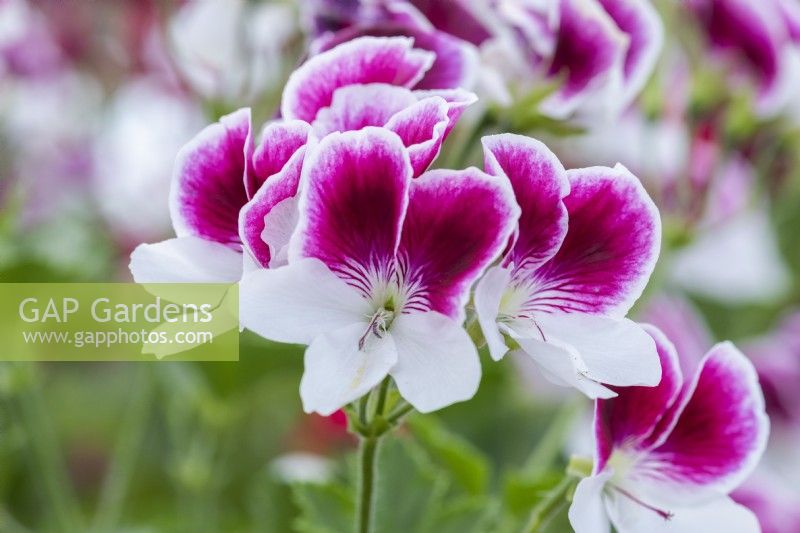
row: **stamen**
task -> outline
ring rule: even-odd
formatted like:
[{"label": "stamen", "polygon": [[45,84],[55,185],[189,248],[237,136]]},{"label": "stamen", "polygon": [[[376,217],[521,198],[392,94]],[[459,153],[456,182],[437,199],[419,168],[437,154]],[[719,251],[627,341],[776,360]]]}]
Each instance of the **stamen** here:
[{"label": "stamen", "polygon": [[376,338],[381,339],[386,331],[390,322],[393,317],[393,312],[385,309],[379,309],[371,318],[363,335],[359,338],[358,345],[359,350],[363,351],[370,334],[374,335]]},{"label": "stamen", "polygon": [[672,519],[674,515],[672,512],[663,510],[646,503],[634,496],[626,490],[619,487],[615,485],[611,485],[612,488],[618,492],[632,501],[653,512],[657,514],[662,518],[667,521]]},{"label": "stamen", "polygon": [[536,320],[534,316],[525,314],[521,314],[517,317],[524,319],[531,320],[538,331],[541,337],[543,342],[548,342],[546,337],[542,329]]}]

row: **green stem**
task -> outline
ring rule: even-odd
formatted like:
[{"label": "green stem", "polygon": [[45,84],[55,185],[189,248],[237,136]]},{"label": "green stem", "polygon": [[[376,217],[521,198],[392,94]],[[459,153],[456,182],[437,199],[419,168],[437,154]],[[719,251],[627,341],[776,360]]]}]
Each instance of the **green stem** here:
[{"label": "green stem", "polygon": [[559,484],[541,501],[532,510],[529,521],[523,529],[523,533],[539,533],[548,522],[563,508],[566,503],[568,494],[576,478],[569,476],[565,476]]},{"label": "green stem", "polygon": [[56,435],[53,429],[35,366],[30,363],[17,364],[17,370],[26,374],[26,384],[19,390],[17,398],[22,422],[30,439],[31,449],[48,502],[47,506],[59,530],[65,532],[82,531],[81,522],[78,504],[68,476]]},{"label": "green stem", "polygon": [[125,498],[144,435],[154,391],[153,380],[147,365],[142,363],[133,381],[131,401],[120,431],[111,467],[104,482],[93,522],[93,530],[99,532],[116,530]]},{"label": "green stem", "polygon": [[408,404],[404,404],[396,409],[386,417],[386,421],[389,427],[393,426],[395,424],[406,415],[414,409],[412,405]]},{"label": "green stem", "polygon": [[369,436],[361,439],[359,452],[360,474],[358,521],[356,531],[359,533],[368,533],[372,531],[372,526],[371,522],[374,505],[374,486],[376,465],[375,460],[380,436]]}]

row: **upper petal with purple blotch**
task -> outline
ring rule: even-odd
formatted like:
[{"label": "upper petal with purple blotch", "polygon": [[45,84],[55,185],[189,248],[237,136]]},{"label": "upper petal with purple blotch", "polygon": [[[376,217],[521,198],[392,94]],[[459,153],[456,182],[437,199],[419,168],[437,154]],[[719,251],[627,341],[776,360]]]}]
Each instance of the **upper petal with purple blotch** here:
[{"label": "upper petal with purple blotch", "polygon": [[410,89],[384,83],[372,83],[346,86],[336,90],[329,106],[320,110],[313,124],[313,128],[317,136],[321,138],[332,132],[354,131],[369,126],[382,127],[397,113],[417,103],[418,99]]},{"label": "upper petal with purple blotch", "polygon": [[502,134],[482,138],[485,161],[485,169],[489,174],[508,177],[521,210],[516,241],[506,260],[516,269],[535,270],[555,254],[567,233],[567,212],[563,200],[570,188],[565,171],[557,157],[541,142],[524,136],[509,134]]},{"label": "upper petal with purple blotch", "polygon": [[289,258],[313,257],[321,260],[336,274],[366,293],[370,291],[376,281],[386,281],[390,275],[400,236],[400,231],[406,211],[412,171],[407,151],[397,134],[381,128],[370,127],[354,132],[336,133],[326,136],[306,157],[303,172],[299,211],[299,225],[290,243]]},{"label": "upper petal with purple blotch", "polygon": [[661,365],[661,381],[656,387],[610,387],[618,394],[616,398],[596,401],[594,427],[597,446],[595,471],[601,471],[615,448],[638,449],[646,439],[650,438],[658,423],[676,400],[683,384],[683,378],[674,346],[659,330],[651,326],[645,326],[645,330],[655,341]]},{"label": "upper petal with purple blotch", "polygon": [[465,0],[411,0],[411,4],[436,28],[444,32],[476,45],[479,45],[490,38],[493,34],[478,10],[484,5],[479,2],[469,2]]},{"label": "upper petal with purple blotch", "polygon": [[278,120],[266,124],[262,132],[259,145],[251,151],[245,184],[248,198],[253,198],[260,187],[269,177],[278,174],[300,148],[306,145],[311,129],[308,123],[298,120],[290,120],[284,121]]},{"label": "upper petal with purple blotch", "polygon": [[462,87],[470,88],[474,85],[479,60],[478,53],[473,45],[432,28],[425,28],[396,21],[386,20],[373,24],[354,26],[320,38],[312,44],[312,50],[324,51],[346,42],[365,36],[380,37],[388,37],[407,36],[413,38],[415,48],[435,53],[435,59],[430,68],[420,80],[415,84],[415,88],[424,89],[446,89]]},{"label": "upper petal with purple blotch", "polygon": [[288,243],[297,221],[297,203],[295,199],[298,192],[300,178],[306,147],[300,147],[291,157],[284,167],[276,174],[272,176],[259,188],[254,196],[241,210],[239,220],[240,234],[244,247],[261,266],[266,268],[280,266],[287,258],[280,255],[288,253]]},{"label": "upper petal with purple blotch", "polygon": [[644,86],[655,65],[663,43],[663,26],[659,16],[649,0],[598,0],[617,25],[629,38],[629,42],[624,61],[623,72],[624,88],[621,98],[624,106],[632,100]]},{"label": "upper petal with purple blotch", "polygon": [[529,305],[531,309],[608,314],[623,317],[641,294],[652,272],[659,254],[661,238],[661,225],[658,211],[637,178],[620,165],[614,168],[598,167],[567,171],[572,191],[564,200],[569,216],[569,225],[566,237],[556,255],[536,271],[531,281],[537,288]]},{"label": "upper petal with purple blotch", "polygon": [[309,59],[290,76],[284,90],[281,110],[284,119],[301,119],[311,123],[321,109],[330,105],[336,90],[347,85],[374,83],[385,83],[409,88],[414,86],[429,68],[434,59],[433,53],[413,48],[413,40],[406,37],[362,37],[342,44]]},{"label": "upper petal with purple blotch", "polygon": [[408,148],[411,162],[415,176],[418,176],[428,168],[440,152],[450,121],[448,115],[450,105],[438,96],[423,99],[411,106],[395,114],[386,124],[386,128],[398,134]]},{"label": "upper petal with purple blotch", "polygon": [[744,355],[731,343],[722,343],[715,346],[704,359],[694,382],[686,386],[680,410],[673,428],[666,433],[661,443],[635,464],[633,477],[644,486],[648,486],[655,492],[666,492],[672,500],[696,504],[707,498],[726,494],[739,485],[752,471],[760,459],[765,447],[769,429],[769,421],[764,410],[764,400],[754,368]]},{"label": "upper petal with purple blotch", "polygon": [[510,187],[504,178],[492,177],[475,168],[463,170],[431,170],[413,182],[398,255],[399,269],[402,282],[409,293],[407,307],[411,309],[432,310],[462,321],[471,286],[484,270],[502,251],[517,221],[519,210]]},{"label": "upper petal with purple blotch", "polygon": [[192,235],[225,244],[239,245],[238,226],[239,209],[248,201],[244,185],[245,163],[245,146],[250,135],[250,109],[242,109],[221,118],[219,122],[207,127],[181,149],[177,158],[170,197],[171,216],[176,233],[179,237]]},{"label": "upper petal with purple blotch", "polygon": [[621,77],[627,45],[627,37],[622,33],[613,20],[595,0],[561,0],[559,16],[560,25],[554,52],[548,73],[551,77],[564,76],[564,82],[556,93],[545,100],[542,105],[543,111],[553,116],[564,117],[570,114],[588,99],[597,88],[611,84],[621,84]]}]

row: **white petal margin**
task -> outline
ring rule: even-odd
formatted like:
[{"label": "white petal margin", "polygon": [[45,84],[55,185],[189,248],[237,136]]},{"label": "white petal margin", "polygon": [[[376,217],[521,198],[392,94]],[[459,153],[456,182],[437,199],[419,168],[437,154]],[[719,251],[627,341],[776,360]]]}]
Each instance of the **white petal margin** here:
[{"label": "white petal margin", "polygon": [[587,370],[585,364],[575,350],[562,346],[529,337],[514,337],[523,350],[538,366],[545,378],[553,384],[566,387],[573,387],[592,399],[601,398],[605,399],[615,397],[616,393],[601,384],[586,377]]},{"label": "white petal margin", "polygon": [[404,314],[396,318],[391,328],[391,334],[397,347],[398,361],[391,373],[402,396],[419,411],[425,413],[437,410],[454,403],[472,398],[478,390],[481,374],[478,352],[469,336],[459,323],[442,314],[434,312]]},{"label": "white petal margin", "polygon": [[574,349],[586,366],[584,376],[601,383],[620,386],[656,386],[661,380],[661,368],[655,342],[637,323],[625,318],[614,318],[578,313],[543,314],[537,315],[537,322],[548,342]]},{"label": "white petal margin", "polygon": [[330,271],[320,260],[308,258],[278,269],[263,269],[245,274],[240,285],[240,298],[241,320],[244,327],[268,339],[280,342],[310,344],[318,336],[357,323],[365,323],[360,336],[365,332],[370,303],[354,288],[347,284]]},{"label": "white petal margin", "polygon": [[726,496],[722,496],[707,503],[691,507],[667,508],[672,514],[671,518],[667,519],[621,495],[617,495],[608,502],[608,511],[612,522],[618,533],[709,533],[709,531],[731,533],[760,533],[761,529],[757,518],[752,511]]},{"label": "white petal margin", "polygon": [[502,359],[508,350],[503,336],[498,327],[497,321],[502,298],[511,278],[510,270],[497,266],[488,269],[483,277],[477,283],[474,296],[474,301],[479,323],[490,354],[493,360],[498,361]]},{"label": "white petal margin", "polygon": [[140,245],[132,252],[129,267],[135,283],[235,283],[242,277],[243,257],[241,253],[222,244],[195,237],[188,236],[171,239],[157,243]]},{"label": "white petal margin", "polygon": [[568,514],[569,522],[576,533],[610,533],[610,524],[604,500],[604,489],[607,482],[613,475],[609,469],[596,475],[585,478],[578,483]]},{"label": "white petal margin", "polygon": [[370,335],[364,349],[360,348],[360,341],[369,327],[366,319],[317,337],[306,350],[304,362],[305,371],[300,384],[300,393],[304,409],[307,413],[316,412],[324,416],[329,415],[351,402],[361,397],[382,381],[397,361],[397,352],[394,340],[391,335],[385,335],[381,338]]}]

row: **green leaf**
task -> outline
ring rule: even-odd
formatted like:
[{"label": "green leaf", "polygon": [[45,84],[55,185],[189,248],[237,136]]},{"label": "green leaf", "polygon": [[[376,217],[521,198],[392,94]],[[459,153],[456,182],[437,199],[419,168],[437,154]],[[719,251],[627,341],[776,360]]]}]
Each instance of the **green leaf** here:
[{"label": "green leaf", "polygon": [[434,517],[428,530],[429,533],[482,533],[488,531],[496,531],[495,522],[498,516],[499,504],[488,497],[478,497],[476,498],[463,498],[447,505]]},{"label": "green leaf", "polygon": [[426,525],[441,508],[442,499],[448,485],[446,477],[427,460],[423,451],[412,443],[387,436],[378,451],[377,463],[378,469],[376,483],[376,506],[374,512],[375,531],[379,533],[407,533],[427,530]]},{"label": "green leaf", "polygon": [[294,525],[296,531],[300,533],[340,533],[352,530],[355,519],[355,506],[351,490],[337,485],[326,485],[306,483],[292,485],[293,497],[301,513]]},{"label": "green leaf", "polygon": [[504,498],[507,508],[515,515],[525,515],[553,490],[563,478],[563,472],[555,471],[549,471],[534,478],[516,473],[511,473],[507,475],[504,488]]},{"label": "green leaf", "polygon": [[490,476],[490,467],[488,459],[473,445],[462,437],[450,431],[439,420],[432,416],[425,417],[413,417],[409,419],[408,424],[417,440],[425,449],[436,464],[447,470],[459,487],[471,495],[476,495],[486,493]]}]

